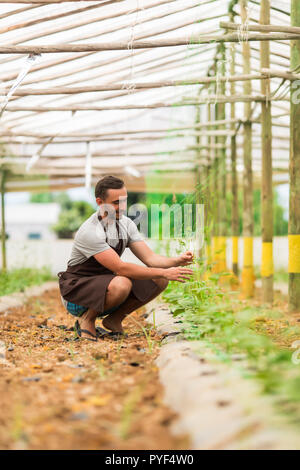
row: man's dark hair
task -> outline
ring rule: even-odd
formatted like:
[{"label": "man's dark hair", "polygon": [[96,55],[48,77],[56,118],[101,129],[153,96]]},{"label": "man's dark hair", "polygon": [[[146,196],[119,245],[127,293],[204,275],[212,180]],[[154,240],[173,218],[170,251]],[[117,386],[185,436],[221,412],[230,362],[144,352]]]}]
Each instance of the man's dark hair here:
[{"label": "man's dark hair", "polygon": [[107,196],[107,191],[110,189],[119,189],[123,188],[125,184],[124,181],[119,178],[115,177],[116,176],[107,175],[100,179],[96,185],[95,190],[95,198],[100,198],[103,200],[105,200]]}]

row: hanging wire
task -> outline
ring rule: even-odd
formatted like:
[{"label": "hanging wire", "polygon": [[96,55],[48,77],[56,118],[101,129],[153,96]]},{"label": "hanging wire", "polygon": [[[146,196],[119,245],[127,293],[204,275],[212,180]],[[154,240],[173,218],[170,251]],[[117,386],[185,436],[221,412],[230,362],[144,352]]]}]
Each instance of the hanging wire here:
[{"label": "hanging wire", "polygon": [[92,161],[91,146],[91,142],[87,142],[86,145],[86,154],[85,173],[85,188],[88,190],[90,190],[91,186],[92,172]]},{"label": "hanging wire", "polygon": [[29,54],[27,58],[26,58],[23,66],[21,69],[19,74],[13,83],[11,87],[4,100],[4,103],[1,109],[0,114],[0,118],[1,118],[10,99],[13,95],[14,93],[21,84],[25,77],[28,73],[33,65],[37,60],[37,59],[41,57],[41,54]]}]

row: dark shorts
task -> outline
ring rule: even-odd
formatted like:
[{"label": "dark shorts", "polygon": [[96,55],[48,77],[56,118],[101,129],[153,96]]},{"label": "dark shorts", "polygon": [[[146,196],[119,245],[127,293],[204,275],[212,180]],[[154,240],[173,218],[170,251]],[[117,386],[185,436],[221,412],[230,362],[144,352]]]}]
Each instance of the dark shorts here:
[{"label": "dark shorts", "polygon": [[[87,307],[81,306],[66,300],[61,296],[62,303],[70,314],[76,317],[81,317],[88,309]],[[108,315],[112,313],[117,310],[120,307],[121,303],[120,305],[113,307],[110,309],[106,310],[98,315],[97,317],[103,317]]]}]

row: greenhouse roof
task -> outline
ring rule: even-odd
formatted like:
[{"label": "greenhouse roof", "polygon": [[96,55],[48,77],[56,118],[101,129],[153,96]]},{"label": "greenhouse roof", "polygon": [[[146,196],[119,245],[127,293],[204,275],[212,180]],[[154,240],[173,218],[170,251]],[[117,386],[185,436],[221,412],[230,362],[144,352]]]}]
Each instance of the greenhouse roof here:
[{"label": "greenhouse roof", "polygon": [[[22,0],[11,3],[0,0],[0,51],[2,168],[9,168],[11,172],[6,190],[39,190],[44,187],[58,189],[81,185],[89,187],[104,174],[111,173],[122,176],[131,190],[143,191],[148,186],[147,175],[153,175],[151,189],[156,190],[162,185],[172,191],[192,190],[195,184],[195,167],[204,167],[214,156],[220,137],[225,141],[228,167],[230,169],[230,136],[237,135],[238,171],[243,171],[243,119],[253,120],[253,170],[258,179],[261,172],[261,103],[267,100],[261,90],[261,81],[267,77],[260,64],[260,43],[270,38],[272,79],[270,96],[266,98],[272,107],[274,156],[273,160],[274,182],[287,182],[289,155],[289,140],[290,84],[283,75],[290,70],[290,39],[299,37],[299,33],[287,34],[286,30],[256,31],[260,17],[260,2],[252,1],[248,3],[247,18],[241,21],[239,3],[220,0],[160,0],[56,1],[39,2]],[[290,26],[289,2],[272,0],[271,25]],[[235,118],[217,124],[207,105],[225,101],[227,117],[235,104]],[[248,40],[251,47],[251,74],[247,74],[243,62],[243,43]],[[244,89],[246,78],[251,78],[252,93],[246,96]],[[226,43],[225,61],[220,56],[219,45]],[[245,105],[249,101],[251,106],[251,116],[245,116]],[[221,83],[225,83],[225,95],[221,94]],[[233,50],[235,54],[234,75],[232,67]],[[239,26],[227,25],[234,20]]]}]

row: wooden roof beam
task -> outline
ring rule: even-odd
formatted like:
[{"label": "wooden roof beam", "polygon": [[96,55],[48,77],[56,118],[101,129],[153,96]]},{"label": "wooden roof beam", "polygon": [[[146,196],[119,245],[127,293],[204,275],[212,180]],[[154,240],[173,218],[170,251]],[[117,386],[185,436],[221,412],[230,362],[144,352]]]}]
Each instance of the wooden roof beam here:
[{"label": "wooden roof beam", "polygon": [[161,39],[142,41],[141,40],[129,42],[125,41],[115,42],[105,42],[89,44],[63,44],[63,43],[44,45],[10,45],[0,44],[0,54],[34,54],[57,53],[99,52],[104,51],[126,50],[130,53],[133,49],[144,49],[162,47],[172,47],[187,46],[194,47],[202,44],[221,43],[229,43],[261,41],[286,40],[299,40],[300,34],[280,33],[258,34],[260,33],[249,33],[246,38],[241,38],[239,34],[233,33],[233,34],[196,37],[172,39]]}]

